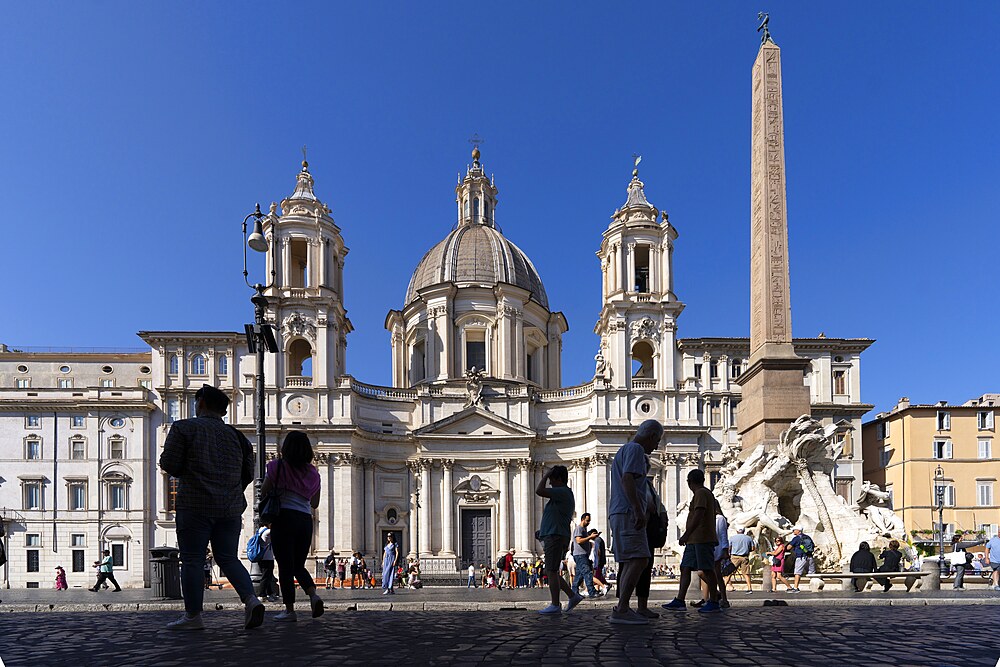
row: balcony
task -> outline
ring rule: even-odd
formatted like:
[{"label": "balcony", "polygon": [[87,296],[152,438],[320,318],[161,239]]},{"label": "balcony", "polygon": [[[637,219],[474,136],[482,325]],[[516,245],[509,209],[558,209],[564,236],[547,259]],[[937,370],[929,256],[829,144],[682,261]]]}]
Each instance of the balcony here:
[{"label": "balcony", "polygon": [[312,387],[312,377],[308,376],[286,376],[286,387]]},{"label": "balcony", "polygon": [[632,388],[636,390],[649,390],[656,389],[657,385],[657,380],[654,378],[638,378],[632,377]]}]

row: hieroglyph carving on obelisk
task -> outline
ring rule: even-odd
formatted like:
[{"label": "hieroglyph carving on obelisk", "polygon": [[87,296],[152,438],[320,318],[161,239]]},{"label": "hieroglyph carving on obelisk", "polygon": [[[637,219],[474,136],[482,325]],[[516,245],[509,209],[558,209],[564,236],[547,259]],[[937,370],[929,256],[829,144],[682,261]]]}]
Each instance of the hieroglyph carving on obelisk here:
[{"label": "hieroglyph carving on obelisk", "polygon": [[772,41],[766,41],[761,47],[753,67],[752,114],[751,271],[751,362],[762,357],[794,357],[792,343],[788,257],[785,170],[781,82],[780,50]]}]

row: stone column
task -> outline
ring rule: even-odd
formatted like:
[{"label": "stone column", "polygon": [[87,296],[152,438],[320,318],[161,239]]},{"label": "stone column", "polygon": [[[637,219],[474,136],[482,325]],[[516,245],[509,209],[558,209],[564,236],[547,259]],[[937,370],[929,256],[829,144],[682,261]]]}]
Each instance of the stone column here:
[{"label": "stone column", "polygon": [[281,285],[285,287],[290,286],[291,280],[290,265],[291,267],[291,241],[287,238],[280,238],[281,261],[279,270],[281,279]]},{"label": "stone column", "polygon": [[329,250],[328,246],[329,242],[325,239],[321,239],[319,246],[319,273],[318,286],[324,287],[328,286],[327,265],[327,257]]},{"label": "stone column", "polygon": [[574,493],[578,518],[582,513],[590,511],[587,498],[587,477],[588,459],[581,459],[576,461],[574,466],[576,482],[576,486]]},{"label": "stone column", "polygon": [[510,461],[506,459],[497,459],[497,467],[499,471],[499,481],[498,530],[497,543],[499,551],[505,551],[511,548],[510,542],[509,523],[511,508],[510,504],[509,483],[509,469]]},{"label": "stone column", "polygon": [[419,556],[422,558],[431,556],[431,528],[430,515],[432,494],[430,481],[431,465],[429,460],[420,460],[420,475],[419,528]]},{"label": "stone column", "polygon": [[365,475],[365,489],[364,487],[365,499],[364,509],[365,515],[365,549],[366,553],[377,553],[380,546],[376,536],[375,519],[375,461],[371,459],[363,459],[363,463]]},{"label": "stone column", "polygon": [[608,529],[608,505],[609,497],[608,492],[609,466],[612,458],[610,454],[599,453],[593,457],[593,466],[594,472],[593,487],[594,505],[590,510],[593,517],[592,523],[599,525],[598,529],[605,533]]},{"label": "stone column", "polygon": [[515,374],[516,378],[523,380],[525,377],[526,349],[523,328],[523,312],[520,310],[516,310],[513,316],[515,320],[515,343],[514,347],[515,361]]},{"label": "stone column", "polygon": [[626,284],[625,288],[627,292],[633,292],[635,289],[635,258],[634,251],[636,244],[635,242],[628,242],[627,248],[626,277],[625,275]]},{"label": "stone column", "polygon": [[410,502],[409,505],[409,534],[407,540],[409,547],[408,558],[417,558],[417,553],[419,528],[418,525],[418,484],[419,466],[416,461],[408,461],[406,465],[410,472],[408,476]]},{"label": "stone column", "polygon": [[532,552],[533,536],[534,531],[533,524],[532,497],[534,492],[529,487],[529,478],[531,474],[531,461],[527,459],[522,459],[517,462],[518,468],[519,494],[518,503],[520,510],[517,516],[517,542],[516,547],[518,554],[525,556]]},{"label": "stone column", "polygon": [[453,470],[454,460],[448,459],[442,461],[443,475],[443,482],[441,507],[442,544],[441,556],[455,556],[454,543],[453,516],[454,512],[453,481]]},{"label": "stone column", "polygon": [[781,431],[799,416],[810,413],[809,389],[803,385],[803,374],[810,361],[796,356],[792,343],[787,238],[787,223],[780,51],[770,39],[762,44],[752,70],[751,222],[751,274],[750,287],[751,325],[750,366],[738,381],[742,388],[739,422],[743,450],[748,452],[761,444],[771,447],[776,446]]}]

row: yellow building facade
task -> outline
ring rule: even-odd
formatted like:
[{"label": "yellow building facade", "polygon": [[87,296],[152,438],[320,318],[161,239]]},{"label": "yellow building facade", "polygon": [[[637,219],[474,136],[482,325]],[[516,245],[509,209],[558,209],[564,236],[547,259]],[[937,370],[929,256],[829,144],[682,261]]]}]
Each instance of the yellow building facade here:
[{"label": "yellow building facade", "polygon": [[962,532],[968,540],[976,534],[988,536],[996,533],[1000,520],[1000,453],[996,430],[997,416],[1000,411],[1000,394],[987,394],[959,405],[953,405],[943,401],[933,405],[911,405],[908,398],[902,398],[890,412],[880,414],[862,426],[864,478],[879,485],[890,493],[894,509],[916,541],[937,541],[938,514],[936,491],[938,486],[943,487],[944,504],[943,517],[945,539]]}]

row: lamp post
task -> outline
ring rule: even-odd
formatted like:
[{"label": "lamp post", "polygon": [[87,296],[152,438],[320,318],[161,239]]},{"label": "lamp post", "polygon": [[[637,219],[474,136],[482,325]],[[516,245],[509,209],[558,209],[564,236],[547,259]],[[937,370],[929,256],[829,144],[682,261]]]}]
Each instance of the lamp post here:
[{"label": "lamp post", "polygon": [[934,476],[935,482],[935,490],[938,513],[939,539],[939,568],[941,577],[947,576],[949,570],[944,553],[944,530],[943,515],[945,492],[944,483],[944,471],[940,464],[936,468]]},{"label": "lamp post", "polygon": [[[247,247],[257,252],[266,253],[270,246],[263,234],[262,226],[264,217],[257,203],[254,212],[246,216],[242,224],[244,259],[243,275],[245,282],[254,292],[251,301],[254,306],[255,319],[253,324],[244,325],[248,351],[256,356],[256,385],[255,389],[256,405],[255,423],[256,437],[254,493],[254,504],[253,511],[255,532],[260,527],[259,506],[261,488],[265,471],[266,454],[265,409],[266,394],[265,387],[264,352],[276,353],[278,349],[273,327],[265,322],[265,313],[268,303],[263,292],[274,285],[275,273],[273,267],[270,273],[270,282],[266,285],[259,283],[251,284],[248,277]],[[253,219],[252,233],[247,237],[247,225]]]}]

